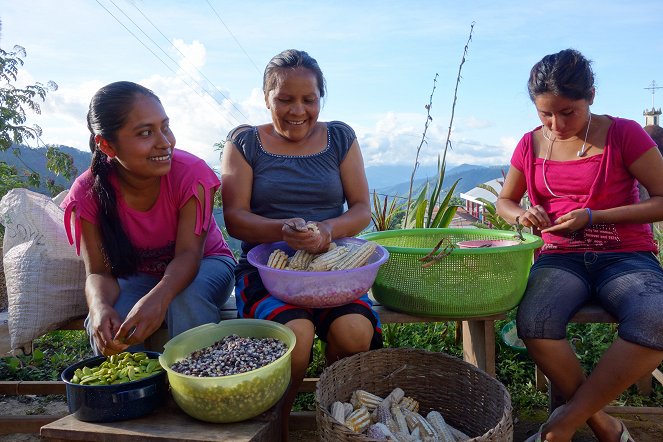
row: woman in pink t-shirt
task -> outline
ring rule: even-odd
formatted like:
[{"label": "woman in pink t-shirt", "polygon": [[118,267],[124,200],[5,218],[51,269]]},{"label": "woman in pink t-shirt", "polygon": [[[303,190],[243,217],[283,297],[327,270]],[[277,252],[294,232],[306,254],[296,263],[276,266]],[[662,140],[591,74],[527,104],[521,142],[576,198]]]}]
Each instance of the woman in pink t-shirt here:
[{"label": "woman in pink t-shirt", "polygon": [[143,349],[140,344],[166,322],[171,337],[201,324],[221,321],[220,309],[230,296],[234,283],[234,259],[212,214],[214,192],[220,187],[219,178],[204,161],[186,152],[174,149],[176,140],[169,126],[169,119],[157,96],[145,87],[129,82],[116,82],[103,87],[92,97],[87,118],[93,155],[91,167],[75,180],[62,206],[65,210],[64,222],[70,241],[84,258],[87,275],[85,290],[89,310],[86,325],[95,353],[107,355]]},{"label": "woman in pink t-shirt", "polygon": [[[590,63],[579,51],[568,49],[545,57],[531,69],[528,88],[542,125],[523,136],[513,155],[510,168],[497,203],[498,213],[508,221],[532,228],[544,238],[544,245],[531,270],[527,288],[517,313],[517,329],[534,361],[567,399],[530,440],[570,441],[577,428],[587,423],[600,441],[632,441],[622,422],[600,410],[636,381],[656,368],[663,358],[663,272],[655,254],[657,249],[648,223],[663,220],[663,159],[654,142],[636,122],[606,115],[591,114],[590,108],[595,98],[594,78]],[[566,338],[566,327],[571,317],[587,302],[597,302],[619,321],[618,337],[606,352],[590,375],[586,377],[580,363]],[[650,199],[639,201],[638,182],[649,191]],[[526,192],[532,206],[521,207],[520,202]]]}]

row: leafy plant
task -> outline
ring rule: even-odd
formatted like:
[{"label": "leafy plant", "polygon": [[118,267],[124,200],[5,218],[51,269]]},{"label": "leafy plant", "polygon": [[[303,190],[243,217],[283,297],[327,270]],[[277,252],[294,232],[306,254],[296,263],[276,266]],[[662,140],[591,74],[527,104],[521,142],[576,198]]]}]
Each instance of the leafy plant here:
[{"label": "leafy plant", "polygon": [[[42,130],[37,124],[27,125],[27,111],[31,111],[37,114],[41,113],[40,102],[44,102],[48,92],[57,90],[57,84],[51,81],[46,84],[38,83],[20,88],[11,83],[17,82],[19,70],[24,64],[24,59],[27,54],[25,48],[17,45],[10,52],[0,49],[0,152],[8,149],[14,144],[28,145],[28,141],[33,140],[39,143]],[[16,169],[0,162],[0,197],[13,188],[33,186],[38,187],[41,181],[40,174],[29,168],[23,176]],[[57,174],[62,174],[68,179],[72,179],[77,173],[72,156],[60,151],[55,147],[49,146],[47,152],[47,168]],[[57,185],[50,179],[45,184],[53,196],[63,190],[62,186]],[[20,149],[13,149],[13,153],[20,159]]]},{"label": "leafy plant", "polygon": [[396,197],[392,197],[391,202],[386,194],[382,202],[374,189],[373,196],[373,208],[371,217],[376,230],[379,231],[389,230],[394,227],[398,216],[403,210],[404,204],[399,204]]},{"label": "leafy plant", "polygon": [[[498,214],[494,203],[484,198],[477,198],[477,200],[483,203],[486,211],[484,214],[485,221],[473,223],[474,226],[481,228],[491,228],[501,230],[514,230],[515,226],[512,225]],[[499,193],[491,186],[483,183],[477,185],[477,187],[487,191],[498,197]]]}]

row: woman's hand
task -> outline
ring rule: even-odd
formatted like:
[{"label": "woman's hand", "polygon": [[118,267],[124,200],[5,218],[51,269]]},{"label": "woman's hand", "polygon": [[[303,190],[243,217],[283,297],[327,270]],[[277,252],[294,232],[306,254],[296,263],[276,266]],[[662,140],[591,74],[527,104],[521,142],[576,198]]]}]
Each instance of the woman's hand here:
[{"label": "woman's hand", "polygon": [[114,342],[127,346],[134,345],[143,342],[157,330],[160,328],[164,320],[168,308],[160,297],[151,292],[144,296],[135,304],[118,330],[114,337]]},{"label": "woman's hand", "polygon": [[127,346],[119,342],[114,339],[117,331],[120,327],[122,322],[117,312],[109,305],[98,305],[94,308],[91,308],[89,314],[89,322],[92,332],[92,336],[96,346],[102,354],[106,356],[119,353],[125,350]]},{"label": "woman's hand", "polygon": [[307,222],[300,218],[294,218],[284,221],[282,229],[283,239],[290,247],[296,250],[305,250],[311,253],[321,253],[327,251],[332,238],[331,228],[323,222]]},{"label": "woman's hand", "polygon": [[544,209],[539,205],[528,208],[524,213],[523,213],[518,217],[517,221],[521,224],[526,227],[534,227],[542,230],[553,225],[548,215]]},{"label": "woman's hand", "polygon": [[555,221],[554,225],[541,231],[542,233],[559,232],[573,232],[581,229],[585,227],[589,224],[590,220],[589,212],[585,209],[576,209],[560,217]]}]

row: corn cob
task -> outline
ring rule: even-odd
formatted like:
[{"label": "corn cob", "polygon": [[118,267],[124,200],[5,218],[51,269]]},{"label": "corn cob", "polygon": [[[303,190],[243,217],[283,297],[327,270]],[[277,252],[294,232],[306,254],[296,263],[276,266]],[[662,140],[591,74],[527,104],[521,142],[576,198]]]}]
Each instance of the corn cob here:
[{"label": "corn cob", "polygon": [[384,440],[393,440],[396,438],[393,434],[385,424],[381,423],[377,423],[370,425],[367,431],[367,437],[383,441]]},{"label": "corn cob", "polygon": [[384,400],[380,397],[361,389],[353,391],[350,401],[355,409],[365,406],[369,411],[372,411]]},{"label": "corn cob", "polygon": [[394,404],[391,408],[391,414],[395,421],[399,429],[399,431],[409,435],[410,433],[405,417],[400,407]]},{"label": "corn cob", "polygon": [[293,270],[305,270],[311,262],[315,257],[316,255],[309,252],[305,250],[297,250],[292,257],[290,257],[288,264]]},{"label": "corn cob", "polygon": [[410,436],[414,439],[418,441],[421,441],[421,432],[419,427],[415,427],[411,433],[410,432]]},{"label": "corn cob", "polygon": [[401,408],[409,410],[415,412],[415,413],[419,411],[419,402],[414,399],[415,398],[407,397],[403,397],[403,398],[398,404]]},{"label": "corn cob", "polygon": [[431,411],[426,415],[426,419],[430,424],[435,431],[438,436],[439,440],[443,442],[455,442],[456,439],[448,425],[441,414],[437,411]]},{"label": "corn cob", "polygon": [[337,421],[341,423],[345,423],[345,410],[343,405],[344,404],[339,401],[333,402],[331,407],[330,412],[333,418]]},{"label": "corn cob", "polygon": [[329,247],[328,245],[328,250],[326,251],[330,251],[337,247],[337,244],[334,242],[330,242]]},{"label": "corn cob", "polygon": [[344,258],[333,266],[331,270],[342,270],[355,268],[363,266],[376,249],[377,243],[372,241],[368,241],[361,245],[357,250],[347,254]]},{"label": "corn cob", "polygon": [[333,266],[337,262],[347,253],[347,248],[344,246],[339,246],[330,251],[326,252],[315,257],[311,262],[307,268],[307,270],[312,271],[325,271],[330,270]]},{"label": "corn cob", "polygon": [[347,419],[347,418],[354,410],[354,408],[351,403],[345,402],[343,404],[344,408],[344,412],[345,418],[343,419]]},{"label": "corn cob", "polygon": [[287,254],[283,251],[279,249],[275,249],[270,255],[267,264],[269,266],[277,269],[281,269],[285,268],[287,264],[288,258]]},{"label": "corn cob", "polygon": [[[394,390],[393,389],[378,406],[378,408],[382,407],[387,410],[391,410],[392,405],[398,404],[404,396],[404,391],[400,388],[396,387]],[[372,421],[375,422],[377,421],[376,412],[377,412],[377,408],[372,412]]]},{"label": "corn cob", "polygon": [[436,435],[436,432],[432,426],[424,417],[419,414],[406,409],[404,410],[402,409],[408,428],[411,433],[418,428],[422,437],[432,437]]},{"label": "corn cob", "polygon": [[307,230],[314,231],[312,232],[319,233],[319,229],[316,223],[314,222],[307,222],[306,225]]},{"label": "corn cob", "polygon": [[345,425],[350,429],[355,432],[362,433],[371,423],[370,419],[370,415],[366,407],[360,407],[360,408],[351,413],[345,420]]}]

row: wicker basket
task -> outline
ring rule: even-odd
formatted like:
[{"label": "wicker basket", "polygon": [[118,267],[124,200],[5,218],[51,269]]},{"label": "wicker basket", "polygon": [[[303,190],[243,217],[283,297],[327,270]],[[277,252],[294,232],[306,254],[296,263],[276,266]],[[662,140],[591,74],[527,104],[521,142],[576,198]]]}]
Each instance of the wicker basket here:
[{"label": "wicker basket", "polygon": [[420,412],[423,416],[433,409],[439,411],[450,425],[472,437],[471,441],[513,441],[512,407],[510,397],[505,387],[497,380],[470,364],[447,354],[407,348],[375,350],[354,355],[338,361],[323,371],[317,384],[316,393],[316,417],[320,441],[374,441],[365,435],[353,432],[333,418],[328,410],[334,401],[348,401],[353,391],[362,389],[384,397],[396,387],[403,389],[406,395],[420,401]]},{"label": "wicker basket", "polygon": [[506,312],[518,305],[524,293],[535,249],[544,243],[535,235],[524,234],[525,240],[516,245],[497,247],[475,248],[454,248],[449,254],[427,268],[423,268],[419,259],[429,254],[441,239],[445,239],[447,244],[454,245],[461,241],[476,240],[513,240],[516,232],[484,229],[449,228],[445,229],[417,229],[382,231],[365,234],[361,238],[374,241],[386,248],[390,254],[389,260],[380,269],[372,288],[373,297],[383,305],[391,309],[420,316],[473,317],[491,315]]}]

